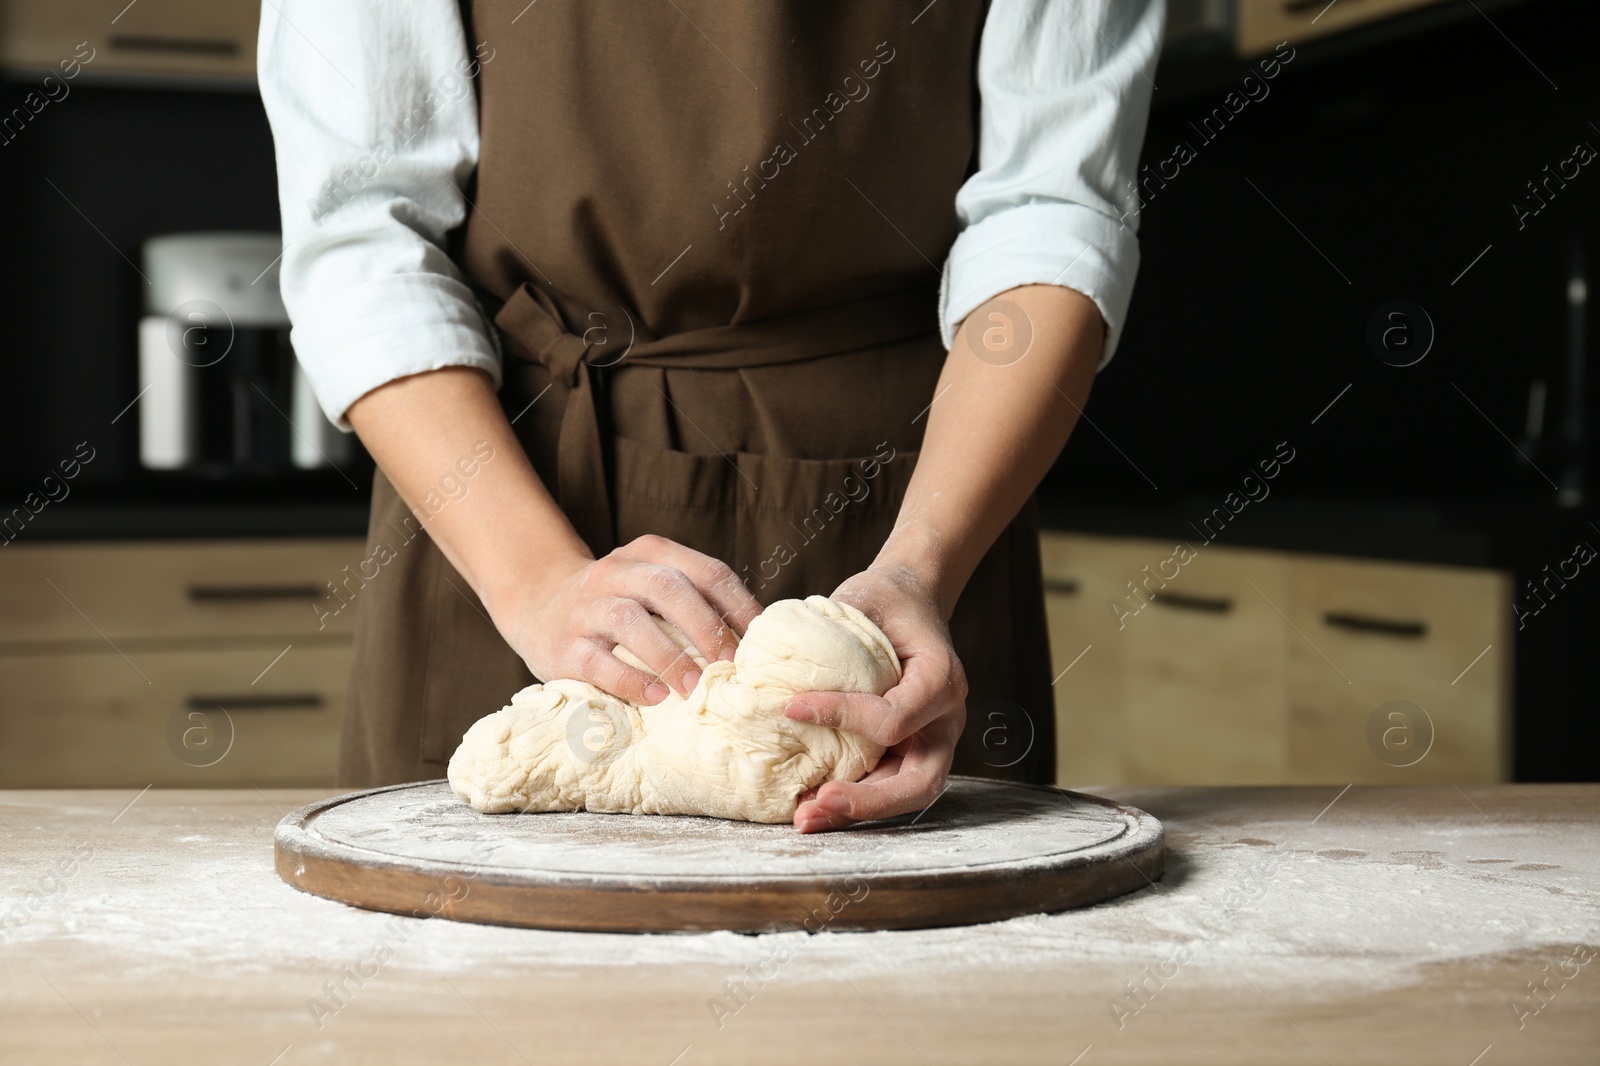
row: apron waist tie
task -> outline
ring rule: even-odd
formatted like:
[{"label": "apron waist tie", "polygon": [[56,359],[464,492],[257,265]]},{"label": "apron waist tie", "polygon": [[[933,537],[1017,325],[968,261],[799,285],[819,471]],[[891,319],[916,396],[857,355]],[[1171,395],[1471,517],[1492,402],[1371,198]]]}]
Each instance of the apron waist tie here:
[{"label": "apron waist tie", "polygon": [[634,321],[630,345],[618,356],[608,351],[610,329],[573,333],[567,322],[590,322],[595,312],[564,295],[524,282],[502,303],[480,289],[477,295],[509,343],[507,355],[541,365],[570,390],[558,437],[556,495],[562,510],[598,556],[616,547],[594,375],[631,365],[662,368],[737,369],[800,362],[916,339],[937,332],[935,291],[912,289],[753,322],[703,328],[656,338]]}]

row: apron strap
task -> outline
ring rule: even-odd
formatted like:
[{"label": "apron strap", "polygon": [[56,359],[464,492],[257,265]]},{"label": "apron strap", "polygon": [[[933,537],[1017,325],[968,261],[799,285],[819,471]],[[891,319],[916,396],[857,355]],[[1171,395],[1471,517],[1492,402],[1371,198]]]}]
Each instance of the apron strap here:
[{"label": "apron strap", "polygon": [[[559,309],[548,294],[524,283],[492,317],[510,343],[506,348],[516,358],[545,365],[554,379],[569,389],[557,446],[557,486],[553,486],[561,509],[598,557],[616,548],[595,394],[594,368],[585,337],[566,330]],[[493,308],[492,298],[480,293],[480,300]]]},{"label": "apron strap", "polygon": [[478,298],[507,340],[506,350],[514,359],[541,364],[569,390],[557,447],[557,497],[561,508],[598,556],[616,547],[597,397],[596,374],[633,365],[663,368],[735,369],[800,362],[917,339],[937,331],[937,292],[929,288],[909,289],[754,322],[708,327],[657,337],[635,322],[631,345],[619,356],[607,351],[605,340],[592,341],[589,331],[574,334],[567,324],[589,322],[594,312],[556,291],[524,282],[502,303],[481,290]]}]

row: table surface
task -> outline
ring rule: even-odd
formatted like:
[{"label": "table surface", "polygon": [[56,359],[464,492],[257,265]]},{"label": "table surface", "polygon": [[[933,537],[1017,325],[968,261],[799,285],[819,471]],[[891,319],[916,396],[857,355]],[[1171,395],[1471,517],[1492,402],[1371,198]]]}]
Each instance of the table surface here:
[{"label": "table surface", "polygon": [[272,828],[285,812],[330,793],[307,791],[0,792],[0,1062],[191,1063],[415,1062],[676,1064],[854,1060],[873,1063],[1296,1063],[1417,1062],[1458,1064],[1597,1062],[1600,1040],[1600,785],[1519,785],[1457,788],[1109,788],[1088,790],[1153,812],[1168,828],[1167,875],[1155,886],[1094,908],[964,928],[875,933],[626,935],[509,929],[363,912],[294,891],[273,873]]}]

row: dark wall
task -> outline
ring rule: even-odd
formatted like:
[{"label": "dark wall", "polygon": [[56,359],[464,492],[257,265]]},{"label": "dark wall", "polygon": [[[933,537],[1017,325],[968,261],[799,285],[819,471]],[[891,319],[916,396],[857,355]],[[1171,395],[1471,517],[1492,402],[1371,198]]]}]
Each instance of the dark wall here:
[{"label": "dark wall", "polygon": [[[1594,238],[1600,194],[1600,159],[1588,166],[1520,231],[1511,203],[1528,197],[1523,184],[1569,156],[1579,140],[1600,148],[1595,38],[1581,3],[1529,3],[1497,10],[1495,20],[1544,75],[1484,18],[1471,15],[1419,36],[1326,57],[1309,44],[1208,144],[1190,126],[1212,110],[1250,67],[1208,88],[1159,90],[1143,159],[1154,167],[1181,141],[1196,147],[1196,156],[1145,205],[1141,235],[1144,257],[1130,320],[1118,357],[1099,380],[1090,414],[1162,489],[1211,493],[1227,489],[1271,443],[1289,436],[1304,449],[1284,490],[1403,500],[1489,492],[1545,501],[1551,487],[1485,420],[1520,438],[1531,379],[1547,379],[1551,422],[1563,411],[1567,264],[1573,241]],[[1368,318],[1380,303],[1407,299],[1425,308],[1438,333],[1432,351],[1419,365],[1398,369],[1379,362],[1364,339]],[[1063,484],[1134,494],[1149,487],[1097,433],[1075,439],[1058,470]],[[1534,460],[1556,481],[1566,456],[1548,440]],[[1353,388],[1314,428],[1309,423],[1347,383]],[[1453,280],[1489,245],[1488,252],[1454,285]]]},{"label": "dark wall", "polygon": [[[79,81],[64,99],[48,104],[13,140],[0,146],[0,186],[7,204],[4,249],[6,328],[0,371],[0,487],[26,491],[85,439],[97,448],[97,457],[82,473],[83,485],[113,485],[136,472],[137,420],[134,412],[110,423],[138,392],[135,329],[144,306],[139,247],[148,236],[211,229],[278,231],[279,223],[271,136],[260,100],[253,92],[181,92],[91,86]],[[0,113],[9,112],[37,82],[19,77],[0,86]]]}]

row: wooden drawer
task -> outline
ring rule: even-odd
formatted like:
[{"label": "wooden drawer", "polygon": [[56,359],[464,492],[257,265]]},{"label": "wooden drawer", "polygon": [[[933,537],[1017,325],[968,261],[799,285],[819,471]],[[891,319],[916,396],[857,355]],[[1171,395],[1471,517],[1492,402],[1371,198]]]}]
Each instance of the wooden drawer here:
[{"label": "wooden drawer", "polygon": [[[1301,632],[1290,643],[1290,772],[1296,782],[1437,783],[1509,780],[1510,729],[1511,577],[1493,571],[1308,557],[1292,566],[1290,617]],[[1431,723],[1432,749],[1418,748],[1429,731],[1422,718],[1402,707],[1388,746],[1374,750],[1367,723],[1379,707],[1396,699],[1416,704]]]},{"label": "wooden drawer", "polygon": [[1287,755],[1285,622],[1279,612],[1288,602],[1286,556],[1203,546],[1190,559],[1169,542],[1045,533],[1041,543],[1054,670],[1059,675],[1088,645],[1094,645],[1055,685],[1058,736],[1057,779],[1063,786],[1128,783],[1183,784],[1277,782],[1285,778]]},{"label": "wooden drawer", "polygon": [[[53,0],[0,0],[0,62],[16,70],[60,73],[60,60],[91,57],[80,70],[91,81],[109,75],[187,76],[249,84],[255,77],[256,45],[261,5],[249,0]],[[82,41],[90,47],[79,52]]]},{"label": "wooden drawer", "polygon": [[[1055,685],[1059,784],[1371,783],[1491,782],[1510,779],[1510,577],[1492,571],[1353,560],[1202,545],[1188,562],[1164,542],[1045,533],[1042,546]],[[1414,762],[1407,742],[1424,743],[1432,733],[1431,747]]]},{"label": "wooden drawer", "polygon": [[[307,540],[125,542],[12,545],[0,550],[0,647],[69,641],[104,647],[107,639],[114,642],[206,638],[307,638],[350,635],[360,596],[364,542],[355,538]],[[344,601],[334,596],[329,583],[340,585]]]},{"label": "wooden drawer", "polygon": [[1281,42],[1298,42],[1328,35],[1434,3],[1441,0],[1339,0],[1333,3],[1328,0],[1238,0],[1236,42],[1240,56],[1251,56],[1270,51]]},{"label": "wooden drawer", "polygon": [[[1284,622],[1279,612],[1287,603],[1287,565],[1282,555],[1202,546],[1163,589],[1154,581],[1155,594],[1136,616],[1127,619],[1124,685],[1128,781],[1132,783],[1213,784],[1268,783],[1284,781],[1286,755]],[[1172,545],[1150,543],[1146,561],[1154,572],[1173,553]],[[1170,575],[1174,566],[1160,567]]]},{"label": "wooden drawer", "polygon": [[1125,781],[1122,704],[1123,666],[1123,635],[1110,605],[1124,596],[1123,583],[1130,579],[1132,553],[1119,544],[1099,538],[1046,533],[1041,542],[1046,608],[1050,639],[1057,742],[1057,782],[1068,788]]},{"label": "wooden drawer", "polygon": [[349,644],[291,649],[252,685],[281,649],[270,646],[225,651],[143,652],[44,653],[0,655],[0,788],[143,787],[148,784],[166,787],[328,786],[332,784],[351,653]]}]

